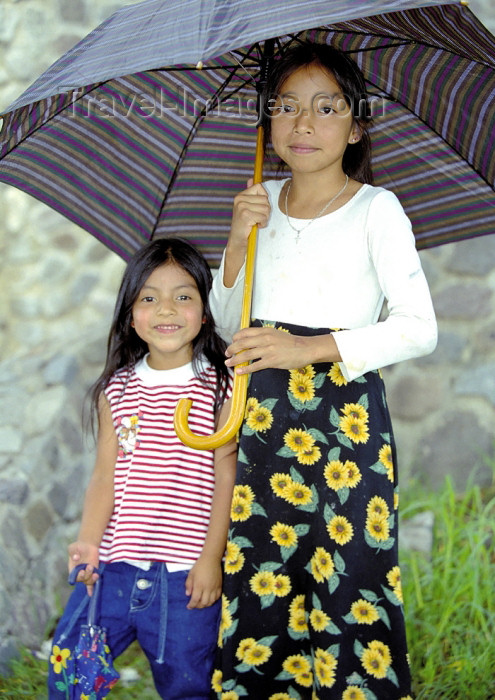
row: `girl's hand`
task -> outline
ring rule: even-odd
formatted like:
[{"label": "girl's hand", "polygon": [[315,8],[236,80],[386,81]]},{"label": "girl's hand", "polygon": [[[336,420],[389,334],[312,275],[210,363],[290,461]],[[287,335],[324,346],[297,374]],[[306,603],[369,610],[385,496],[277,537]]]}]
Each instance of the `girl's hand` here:
[{"label": "girl's hand", "polygon": [[187,596],[191,597],[186,607],[189,609],[209,607],[219,599],[222,589],[222,573],[220,561],[200,556],[190,571],[186,580],[185,591]]},{"label": "girl's hand", "polygon": [[254,225],[261,227],[266,227],[270,213],[270,207],[267,193],[261,184],[253,185],[251,178],[248,182],[248,188],[237,195],[234,200],[231,228],[225,251],[225,259],[223,280],[225,287],[232,287],[245,260],[249,235]]},{"label": "girl's hand", "polygon": [[89,543],[81,541],[77,541],[69,545],[68,549],[69,555],[69,560],[68,565],[69,573],[78,564],[83,563],[87,564],[86,568],[80,571],[77,576],[77,582],[81,582],[86,583],[88,595],[91,596],[93,592],[93,588],[95,583],[98,578],[98,574],[92,572],[99,566],[99,548]]},{"label": "girl's hand", "polygon": [[269,327],[250,327],[239,331],[234,335],[232,344],[226,349],[227,360],[225,365],[232,367],[247,361],[251,361],[250,365],[235,370],[237,374],[249,374],[259,370],[268,368],[281,369],[296,369],[317,362],[333,362],[342,360],[332,335],[328,334],[316,336],[299,336]]},{"label": "girl's hand", "polygon": [[247,245],[247,240],[253,226],[257,225],[264,228],[267,224],[270,213],[270,206],[267,192],[261,184],[253,185],[252,178],[248,182],[248,187],[237,195],[234,199],[233,212],[228,244],[230,247],[240,247],[245,249]]}]

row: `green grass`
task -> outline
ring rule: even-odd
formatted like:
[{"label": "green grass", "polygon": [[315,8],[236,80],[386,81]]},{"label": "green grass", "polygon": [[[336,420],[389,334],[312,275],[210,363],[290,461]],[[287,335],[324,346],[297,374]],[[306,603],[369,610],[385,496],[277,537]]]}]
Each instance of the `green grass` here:
[{"label": "green grass", "polygon": [[439,493],[429,493],[415,486],[402,506],[402,519],[426,510],[434,511],[434,540],[431,557],[408,550],[400,554],[413,685],[417,700],[488,700],[495,698],[495,493],[493,488],[484,489],[471,485],[463,495],[456,494],[451,483],[448,479]]},{"label": "green grass", "polygon": [[[21,649],[20,658],[12,661],[12,675],[6,678],[0,676],[0,699],[17,700],[46,700],[47,696],[46,686],[47,672],[47,662],[39,660],[28,649]],[[135,683],[126,688],[119,681],[108,696],[114,700],[159,700],[158,694],[156,693],[147,661],[138,644],[134,643],[113,663],[118,670],[130,666],[139,673],[140,679]]]},{"label": "green grass", "polygon": [[[434,541],[431,556],[412,551],[403,551],[401,555],[402,576],[413,684],[417,700],[489,700],[495,697],[495,487],[484,489],[471,484],[462,495],[456,493],[448,479],[441,491],[433,492],[417,484],[407,487],[402,497],[401,510],[403,520],[426,510],[434,513]],[[20,658],[12,663],[12,675],[0,679],[0,700],[46,700],[46,663],[35,658],[30,651],[22,649]],[[114,700],[156,700],[158,696],[154,690],[147,662],[137,644],[133,644],[115,663],[118,670],[130,665],[138,671],[141,680],[127,688],[118,682],[110,696]]]}]

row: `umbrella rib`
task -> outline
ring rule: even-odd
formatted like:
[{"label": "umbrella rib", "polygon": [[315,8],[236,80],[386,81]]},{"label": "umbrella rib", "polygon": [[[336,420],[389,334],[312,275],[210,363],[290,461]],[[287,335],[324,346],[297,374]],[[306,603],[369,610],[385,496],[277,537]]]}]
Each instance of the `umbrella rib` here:
[{"label": "umbrella rib", "polygon": [[[415,39],[404,39],[400,40],[396,40],[380,47],[374,46],[364,47],[360,47],[352,49],[341,49],[344,54],[359,54],[376,51],[379,47],[385,50],[398,47],[421,43],[421,45],[430,48],[440,48],[436,45],[419,42]],[[363,30],[360,31],[352,29],[353,36],[368,38],[371,37],[369,33]],[[375,32],[371,36],[381,39],[392,39],[391,35]],[[300,33],[293,35],[293,39],[302,43],[304,38],[301,39],[305,32],[300,32]],[[336,29],[333,33],[345,33],[349,31],[348,29]],[[327,25],[329,28],[333,25]]]},{"label": "umbrella rib", "polygon": [[[381,39],[390,39],[394,42],[379,47],[373,46],[350,49],[341,49],[344,54],[357,54],[377,51],[378,47],[384,50],[396,48],[403,46],[415,45],[436,50],[447,50],[440,44],[436,44],[430,41],[426,41],[422,39],[408,38],[394,40],[390,34],[374,31],[370,35],[370,31],[360,30],[350,27],[340,26],[336,25],[325,25],[327,29],[335,34],[352,32],[353,36],[368,38],[371,36]],[[484,61],[466,54],[466,52],[460,54],[454,50],[450,50],[449,52],[466,60],[472,61],[478,65],[484,65],[493,68],[493,65],[488,60]],[[304,38],[308,30],[303,30],[295,34],[288,35],[293,41],[304,42]]]},{"label": "umbrella rib", "polygon": [[445,143],[449,149],[465,162],[492,190],[493,188],[492,183],[488,180],[486,176],[475,168],[457,148],[443,137],[432,125],[427,123],[420,115],[413,111],[390,93],[386,91],[375,82],[374,82],[367,77],[366,82],[377,89],[382,97],[384,96],[394,102],[400,105],[405,109],[412,114],[423,124],[429,129]]},{"label": "umbrella rib", "polygon": [[[208,111],[206,104],[196,118],[186,140],[183,145],[182,149],[171,177],[162,201],[159,211],[158,211],[155,224],[151,232],[150,240],[153,240],[154,236],[169,194],[173,187],[188,148],[198,129]],[[212,100],[209,106],[210,109],[215,107],[219,96],[236,74],[236,70],[231,70],[228,76],[215,92]]]},{"label": "umbrella rib", "polygon": [[[199,71],[203,72],[212,71],[218,71],[219,69],[228,70],[232,70],[232,67],[227,66],[219,64],[215,65],[203,66],[200,67],[191,65],[186,67],[184,66],[164,66],[157,68],[147,70],[142,72],[158,72],[162,71],[173,72],[177,72],[182,73],[186,69],[189,71]],[[232,71],[235,72],[236,68]]]},{"label": "umbrella rib", "polygon": [[[374,47],[359,48],[343,50],[343,53],[353,54],[363,54],[369,52],[377,51],[377,48],[380,48],[385,51],[389,49],[397,48],[403,46],[420,46],[426,49],[430,49],[438,51],[445,50],[440,46],[433,43],[411,39],[388,44],[380,47]],[[486,62],[466,55],[459,54],[453,51],[449,52],[454,55],[479,65],[484,65],[492,68],[492,64],[487,61]],[[382,38],[388,38],[383,35],[378,35]],[[361,36],[366,36],[363,32]]]},{"label": "umbrella rib", "polygon": [[[38,126],[31,130],[27,130],[26,132],[7,153],[11,153],[23,143],[28,138],[34,133],[51,121],[67,108],[67,104],[64,103]],[[86,91],[82,92],[74,99],[69,103],[73,105],[88,94],[108,81],[104,81],[100,83],[96,83],[83,87],[87,88]],[[61,93],[50,98],[45,98],[39,101],[40,102],[47,101],[48,99],[53,100],[65,93]],[[3,114],[0,114],[0,118],[5,119],[9,114],[13,114],[17,109],[12,112]],[[80,90],[85,88],[75,88],[72,92],[76,93]],[[25,105],[19,108],[21,111],[29,105]]]}]

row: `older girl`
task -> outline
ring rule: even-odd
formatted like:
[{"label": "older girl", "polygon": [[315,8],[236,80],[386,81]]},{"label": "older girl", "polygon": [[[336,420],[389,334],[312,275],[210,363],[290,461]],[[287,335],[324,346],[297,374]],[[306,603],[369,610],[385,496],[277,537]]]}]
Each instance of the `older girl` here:
[{"label": "older girl", "polygon": [[[212,309],[227,341],[228,367],[250,360],[249,366],[235,370],[251,374],[245,421],[242,428],[225,568],[224,611],[213,687],[219,698],[246,696],[266,700],[306,699],[402,700],[411,697],[397,547],[397,465],[393,435],[379,367],[431,352],[436,344],[436,324],[429,291],[415,247],[411,225],[395,195],[371,184],[369,121],[363,106],[366,90],[361,72],[348,56],[326,46],[306,44],[286,52],[268,80],[266,133],[277,155],[290,170],[290,177],[247,188],[236,197],[229,240],[211,294]],[[253,224],[259,225],[251,328],[238,331],[247,236]],[[386,318],[378,320],[385,298],[389,307]]]}]

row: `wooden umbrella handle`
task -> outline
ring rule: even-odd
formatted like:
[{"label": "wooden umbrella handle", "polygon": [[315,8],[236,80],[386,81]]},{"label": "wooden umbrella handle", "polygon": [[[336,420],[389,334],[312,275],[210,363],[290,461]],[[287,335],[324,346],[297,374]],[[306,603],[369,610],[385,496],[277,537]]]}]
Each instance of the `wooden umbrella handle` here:
[{"label": "wooden umbrella handle", "polygon": [[[244,417],[247,393],[248,375],[242,375],[234,374],[231,410],[225,423],[220,430],[209,436],[197,435],[190,430],[188,423],[188,417],[192,404],[190,399],[180,399],[177,404],[174,415],[174,428],[177,435],[184,444],[195,449],[214,449],[226,443],[235,437],[242,423]],[[241,329],[250,326],[250,320],[257,232],[258,228],[256,224],[251,230],[248,240],[245,269],[245,276],[240,324]],[[255,184],[261,183],[263,163],[263,126],[258,126],[253,180]],[[247,366],[247,362],[237,366]]]}]

